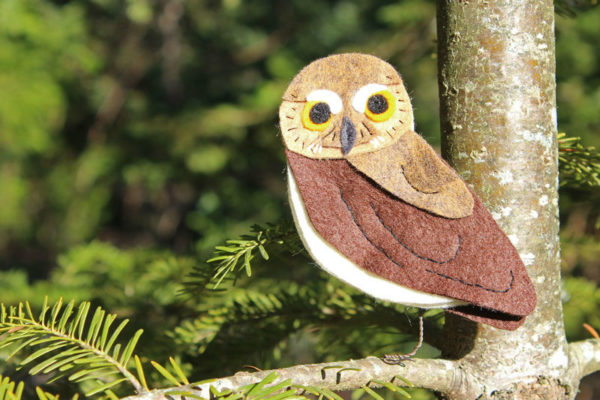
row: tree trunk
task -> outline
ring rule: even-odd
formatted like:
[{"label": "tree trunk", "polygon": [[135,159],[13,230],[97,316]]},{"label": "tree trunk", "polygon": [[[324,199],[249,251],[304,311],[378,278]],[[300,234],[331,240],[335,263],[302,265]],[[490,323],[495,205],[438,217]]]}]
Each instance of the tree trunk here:
[{"label": "tree trunk", "polygon": [[[556,132],[554,10],[552,0],[504,1],[446,1],[438,2],[439,81],[443,155],[475,190],[517,249],[528,269],[538,296],[537,308],[526,320],[525,325],[512,333],[481,325],[476,325],[459,317],[449,316],[446,329],[448,347],[443,351],[447,357],[461,358],[460,364],[474,379],[490,389],[503,389],[488,398],[572,398],[577,384],[564,379],[569,362],[560,297],[560,261],[558,231],[558,169]],[[464,388],[449,396],[457,399],[470,398],[461,392],[470,389]]]}]

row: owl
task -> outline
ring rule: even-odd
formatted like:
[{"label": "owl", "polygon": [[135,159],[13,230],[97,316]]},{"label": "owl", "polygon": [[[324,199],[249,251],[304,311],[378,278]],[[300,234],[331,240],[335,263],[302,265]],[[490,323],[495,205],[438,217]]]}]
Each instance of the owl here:
[{"label": "owl", "polygon": [[401,77],[391,65],[376,57],[362,54],[339,54],[316,60],[307,66],[294,78],[284,94],[279,113],[281,134],[286,148],[289,200],[296,227],[308,252],[322,269],[375,298],[421,308],[442,308],[477,322],[508,330],[517,329],[536,306],[536,294],[526,270],[516,250],[472,190],[414,129],[412,107]]}]

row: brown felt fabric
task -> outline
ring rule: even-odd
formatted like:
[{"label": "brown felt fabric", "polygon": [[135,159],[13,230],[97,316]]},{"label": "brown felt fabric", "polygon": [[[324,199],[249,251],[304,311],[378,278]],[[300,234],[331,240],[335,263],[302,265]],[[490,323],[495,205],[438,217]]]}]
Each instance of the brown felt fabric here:
[{"label": "brown felt fabric", "polygon": [[506,330],[514,330],[521,326],[525,321],[525,316],[517,316],[509,314],[497,312],[491,310],[473,306],[461,306],[449,309],[447,311],[475,321],[475,322],[487,324],[494,327]]},{"label": "brown felt fabric", "polygon": [[350,154],[347,159],[353,166],[392,194],[417,207],[447,218],[461,218],[472,214],[474,202],[470,192],[455,171],[445,164],[426,141],[415,132],[407,131],[393,144],[380,150],[376,154],[366,153],[355,155]]},{"label": "brown felt fabric", "polygon": [[536,306],[536,294],[518,253],[479,200],[472,194],[474,202],[471,216],[457,219],[443,218],[410,205],[380,187],[356,169],[346,159],[310,159],[286,149],[287,158],[312,224],[321,236],[357,265],[388,280],[421,291],[445,296],[472,303],[475,307],[463,307],[454,311],[476,321],[506,329],[515,329]]},{"label": "brown felt fabric", "polygon": [[375,82],[387,85],[403,84],[401,79],[393,66],[374,56],[356,53],[336,54],[312,62],[296,75],[283,95],[283,100],[292,102],[305,100],[308,93],[316,89],[328,89],[338,93],[341,97],[350,96],[360,87],[370,82]]}]

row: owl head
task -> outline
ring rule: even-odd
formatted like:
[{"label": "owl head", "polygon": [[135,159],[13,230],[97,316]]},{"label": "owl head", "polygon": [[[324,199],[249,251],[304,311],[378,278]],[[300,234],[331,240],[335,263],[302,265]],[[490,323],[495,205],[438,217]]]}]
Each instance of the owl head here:
[{"label": "owl head", "polygon": [[400,76],[390,64],[376,57],[362,54],[350,53],[329,56],[315,61],[308,65],[294,78],[283,96],[283,101],[279,111],[281,131],[286,147],[290,150],[310,158],[323,159],[337,159],[374,151],[390,145],[406,132],[413,129],[413,114],[409,98]]}]

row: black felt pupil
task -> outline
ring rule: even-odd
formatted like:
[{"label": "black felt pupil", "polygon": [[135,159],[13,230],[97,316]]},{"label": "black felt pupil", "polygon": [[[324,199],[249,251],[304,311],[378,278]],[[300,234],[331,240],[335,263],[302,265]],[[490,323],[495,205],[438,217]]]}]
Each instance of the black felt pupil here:
[{"label": "black felt pupil", "polygon": [[312,107],[309,113],[309,117],[311,121],[315,124],[322,124],[326,122],[330,119],[331,115],[331,111],[329,105],[323,102],[319,102]]},{"label": "black felt pupil", "polygon": [[374,114],[379,114],[383,113],[388,110],[389,105],[387,100],[384,96],[380,94],[372,95],[368,100],[367,106],[370,112]]}]

